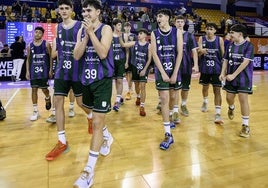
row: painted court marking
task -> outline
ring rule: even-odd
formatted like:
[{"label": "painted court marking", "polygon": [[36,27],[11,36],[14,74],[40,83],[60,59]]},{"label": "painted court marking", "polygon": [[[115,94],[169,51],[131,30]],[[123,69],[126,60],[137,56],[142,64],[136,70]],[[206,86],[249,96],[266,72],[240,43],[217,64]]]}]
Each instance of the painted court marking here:
[{"label": "painted court marking", "polygon": [[16,90],[13,94],[9,99],[4,107],[6,110],[7,108],[7,107],[12,101],[16,95],[20,90],[19,88],[17,89]]}]

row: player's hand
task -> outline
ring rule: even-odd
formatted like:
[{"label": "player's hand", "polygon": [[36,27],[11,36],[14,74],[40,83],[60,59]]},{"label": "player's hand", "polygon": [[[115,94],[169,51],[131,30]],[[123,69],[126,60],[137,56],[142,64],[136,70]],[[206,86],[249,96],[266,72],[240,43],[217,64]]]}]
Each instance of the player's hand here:
[{"label": "player's hand", "polygon": [[195,73],[198,73],[199,71],[199,67],[197,66],[193,66],[192,70],[194,74]]},{"label": "player's hand", "polygon": [[126,61],[125,65],[125,69],[128,69],[129,65]]},{"label": "player's hand", "polygon": [[231,81],[236,77],[232,74],[228,74],[226,77],[227,82],[228,81]]},{"label": "player's hand", "polygon": [[172,74],[171,79],[170,77],[170,82],[171,84],[175,84],[177,80],[177,74]]},{"label": "player's hand", "polygon": [[164,82],[170,82],[170,80],[169,76],[165,73],[163,75],[162,73],[162,78]]},{"label": "player's hand", "polygon": [[83,22],[82,20],[82,25],[85,30],[87,34],[89,34],[93,32],[94,32],[93,24],[91,19],[89,18],[84,18]]},{"label": "player's hand", "polygon": [[139,75],[141,76],[145,76],[146,71],[143,69],[140,73]]}]

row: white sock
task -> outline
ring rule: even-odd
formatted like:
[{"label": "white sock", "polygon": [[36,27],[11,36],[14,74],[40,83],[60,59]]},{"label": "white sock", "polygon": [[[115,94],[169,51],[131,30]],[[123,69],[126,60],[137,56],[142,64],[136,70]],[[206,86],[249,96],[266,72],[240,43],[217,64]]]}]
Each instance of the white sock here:
[{"label": "white sock", "polygon": [[170,122],[164,122],[164,127],[165,133],[167,133],[171,134],[170,127]]},{"label": "white sock", "polygon": [[73,109],[74,107],[74,102],[70,102],[69,109]]},{"label": "white sock", "polygon": [[99,152],[97,152],[90,150],[89,152],[88,161],[86,166],[90,167],[92,170],[93,172],[99,155]]},{"label": "white sock", "polygon": [[179,108],[178,105],[174,105],[173,109],[173,113],[176,112],[178,112]]},{"label": "white sock", "polygon": [[116,102],[118,102],[119,103],[121,99],[121,95],[117,95],[116,98]]},{"label": "white sock", "polygon": [[52,108],[51,112],[53,116],[54,115],[56,114],[55,109],[56,108]]},{"label": "white sock", "polygon": [[37,104],[33,104],[33,111],[37,111],[36,112],[38,111]]},{"label": "white sock", "polygon": [[204,97],[203,100],[204,98],[204,103],[208,103],[208,97]]},{"label": "white sock", "polygon": [[242,116],[242,124],[248,126],[249,124],[249,116]]},{"label": "white sock", "polygon": [[221,114],[221,106],[215,106],[215,110],[216,114]]},{"label": "white sock", "polygon": [[186,100],[182,100],[181,106],[185,106],[186,104]]},{"label": "white sock", "polygon": [[141,103],[140,106],[140,107],[144,107],[145,103]]},{"label": "white sock", "polygon": [[61,143],[66,145],[66,141],[65,130],[61,131],[58,131],[58,139]]}]

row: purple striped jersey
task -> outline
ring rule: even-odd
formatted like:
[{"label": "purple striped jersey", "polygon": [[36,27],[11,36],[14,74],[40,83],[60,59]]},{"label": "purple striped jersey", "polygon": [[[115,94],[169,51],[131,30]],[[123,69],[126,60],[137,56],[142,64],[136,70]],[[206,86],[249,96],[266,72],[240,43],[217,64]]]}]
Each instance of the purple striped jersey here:
[{"label": "purple striped jersey", "polygon": [[[251,61],[250,62],[245,69],[240,72],[235,79],[231,81],[231,85],[235,86],[246,87],[252,87],[253,67],[254,52],[254,48],[253,44],[247,41],[245,41],[241,44],[236,44],[233,42],[228,45],[225,52],[224,57],[228,62],[227,67],[227,74],[231,74],[235,72],[244,60],[244,59],[248,59]],[[226,83],[227,85],[227,80]]]},{"label": "purple striped jersey", "polygon": [[[170,78],[174,70],[176,61],[177,53],[177,29],[173,27],[172,27],[170,31],[166,34],[162,33],[160,29],[159,28],[153,31],[155,36],[156,42],[156,46],[157,54],[161,63],[163,67],[163,68]],[[155,76],[156,80],[162,79],[161,74],[157,67],[155,65]],[[178,73],[177,81],[181,81],[180,73]]]},{"label": "purple striped jersey", "polygon": [[[112,46],[110,46],[107,57],[104,59],[100,59],[90,39],[86,47],[86,50],[83,57],[81,58],[82,60],[82,74],[81,81],[83,85],[89,85],[104,78],[110,78],[113,76],[114,70],[114,66],[113,53]],[[100,42],[102,37],[101,33],[102,29],[105,25],[106,24],[102,24],[95,32],[95,34],[97,37]]]},{"label": "purple striped jersey", "polygon": [[39,46],[35,46],[33,42],[31,43],[30,44],[29,64],[30,78],[31,80],[36,79],[47,79],[48,77],[49,70],[50,66],[50,58],[46,48],[46,42],[44,39],[41,44]]},{"label": "purple striped jersey", "polygon": [[67,29],[63,28],[62,23],[59,24],[57,30],[57,38],[56,43],[58,54],[58,61],[55,72],[55,79],[69,80],[76,81],[74,82],[80,81],[81,67],[79,61],[75,60],[73,56],[73,52],[77,39],[77,33],[81,26],[81,22],[77,21],[76,22],[72,28]]},{"label": "purple striped jersey", "polygon": [[[135,34],[131,33],[129,33],[128,39],[129,40],[125,41],[124,36],[125,35],[127,34],[123,33],[122,34],[122,39],[124,43],[126,42],[135,41],[137,40],[137,38]],[[131,50],[130,50],[128,62],[129,63],[134,64],[130,61],[134,58],[131,58],[132,54],[131,55]],[[123,52],[126,52],[126,48],[122,49],[125,51]]]},{"label": "purple striped jersey", "polygon": [[134,46],[131,49],[131,54],[135,54],[132,57],[132,61],[131,59],[132,64],[136,67],[139,72],[143,70],[147,62],[148,58],[148,52],[149,44],[148,42],[144,43],[146,44],[140,45],[138,41],[136,41]]},{"label": "purple striped jersey", "polygon": [[192,50],[199,47],[198,46],[198,45],[194,36],[194,35],[186,31],[186,32],[183,33],[183,57],[182,62],[180,68],[180,70],[182,74],[186,74],[191,75],[192,73],[193,61],[193,57]]},{"label": "purple striped jersey", "polygon": [[119,41],[119,37],[115,37],[113,36],[112,46],[113,52],[113,54],[114,60],[118,61],[119,60],[125,59],[126,57],[125,51],[121,46]]},{"label": "purple striped jersey", "polygon": [[221,73],[222,61],[221,62],[222,58],[223,54],[222,54],[220,46],[220,38],[219,36],[215,36],[215,40],[211,41],[207,40],[206,36],[202,36],[202,47],[208,49],[208,53],[201,56],[200,63],[200,72],[206,74],[219,74]]}]

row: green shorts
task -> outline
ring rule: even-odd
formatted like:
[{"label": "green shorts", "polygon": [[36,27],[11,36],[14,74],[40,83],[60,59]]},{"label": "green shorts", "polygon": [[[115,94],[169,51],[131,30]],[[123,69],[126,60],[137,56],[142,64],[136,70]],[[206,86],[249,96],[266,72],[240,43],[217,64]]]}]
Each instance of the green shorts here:
[{"label": "green shorts", "polygon": [[98,81],[86,86],[84,84],[83,89],[83,97],[82,99],[84,108],[85,107],[91,109],[95,112],[102,113],[106,113],[110,111],[111,111],[111,106],[112,86],[112,79],[110,78],[105,78],[102,80]]},{"label": "green shorts", "polygon": [[66,81],[66,80],[59,79],[55,79],[54,82],[54,95],[56,95],[67,96],[71,88],[73,89],[74,95],[76,97],[82,96],[82,84],[79,80],[79,82],[74,82],[70,80]]},{"label": "green shorts", "polygon": [[225,90],[229,93],[237,94],[240,93],[244,93],[253,94],[252,87],[244,87],[234,86],[227,83],[228,84],[224,85],[223,90]]},{"label": "green shorts", "polygon": [[132,81],[135,82],[146,82],[147,84],[148,74],[148,70],[147,73],[145,74],[146,75],[141,77],[139,74],[139,72],[137,68],[133,66],[132,69]]},{"label": "green shorts", "polygon": [[125,59],[121,59],[123,60],[114,60],[114,67],[115,65],[114,72],[114,76],[112,76],[116,79],[123,79],[123,78],[125,74]]},{"label": "green shorts", "polygon": [[162,80],[156,80],[155,82],[157,91],[158,90],[168,90],[172,89],[177,90],[181,89],[182,85],[181,86],[181,82],[176,82],[175,84],[171,84],[167,82],[165,82],[161,79]]},{"label": "green shorts", "polygon": [[34,80],[30,80],[31,87],[34,88],[38,88],[45,89],[49,87],[48,80],[49,79],[32,79]]}]

